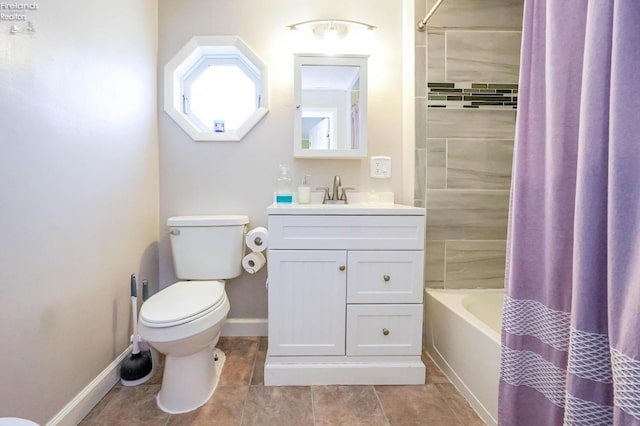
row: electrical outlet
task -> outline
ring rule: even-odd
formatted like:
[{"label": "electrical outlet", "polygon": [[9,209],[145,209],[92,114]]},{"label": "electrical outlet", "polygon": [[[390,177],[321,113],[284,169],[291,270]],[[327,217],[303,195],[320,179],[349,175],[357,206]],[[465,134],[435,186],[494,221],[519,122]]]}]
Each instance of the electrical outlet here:
[{"label": "electrical outlet", "polygon": [[377,178],[382,179],[391,177],[391,157],[385,156],[375,156],[371,158],[370,176],[373,178]]}]

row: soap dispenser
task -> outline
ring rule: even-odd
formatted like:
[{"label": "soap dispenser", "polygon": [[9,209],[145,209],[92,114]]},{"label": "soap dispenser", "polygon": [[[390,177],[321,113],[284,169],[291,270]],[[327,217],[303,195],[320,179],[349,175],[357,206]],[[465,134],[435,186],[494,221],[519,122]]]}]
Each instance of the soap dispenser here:
[{"label": "soap dispenser", "polygon": [[311,176],[303,173],[302,181],[298,189],[298,204],[309,204],[311,201],[311,189],[307,183],[307,178]]},{"label": "soap dispenser", "polygon": [[289,172],[289,166],[286,164],[280,164],[280,175],[277,180],[276,197],[276,204],[292,204],[292,200],[291,179],[288,174]]}]

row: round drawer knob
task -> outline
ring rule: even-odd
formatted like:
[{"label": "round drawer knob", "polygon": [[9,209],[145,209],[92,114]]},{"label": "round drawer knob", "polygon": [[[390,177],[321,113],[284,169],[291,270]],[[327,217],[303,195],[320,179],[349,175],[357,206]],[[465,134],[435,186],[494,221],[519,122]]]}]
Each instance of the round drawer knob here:
[{"label": "round drawer knob", "polygon": [[346,269],[345,265],[340,265],[339,268],[340,271],[344,271]]},{"label": "round drawer knob", "polygon": [[383,278],[385,282],[391,281],[390,280],[390,276],[388,275],[384,275]]},{"label": "round drawer knob", "polygon": [[389,335],[390,331],[386,328],[383,328],[382,332],[385,336]]}]

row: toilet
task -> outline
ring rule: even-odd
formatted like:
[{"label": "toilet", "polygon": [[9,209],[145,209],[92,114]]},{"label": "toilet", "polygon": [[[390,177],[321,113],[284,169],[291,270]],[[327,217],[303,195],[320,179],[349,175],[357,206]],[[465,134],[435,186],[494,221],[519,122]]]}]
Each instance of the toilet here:
[{"label": "toilet", "polygon": [[0,418],[0,426],[39,426],[38,424],[29,420],[21,418],[9,417],[4,417]]},{"label": "toilet", "polygon": [[239,276],[242,271],[241,261],[244,253],[244,238],[249,218],[244,215],[211,215],[207,216],[185,216],[168,218],[168,224],[172,256],[176,277],[180,280],[157,293],[144,302],[140,310],[138,330],[140,337],[166,356],[161,388],[156,398],[159,408],[168,413],[174,414],[192,411],[208,401],[215,390],[224,361],[224,353],[215,347],[230,307],[225,290],[225,280]]}]

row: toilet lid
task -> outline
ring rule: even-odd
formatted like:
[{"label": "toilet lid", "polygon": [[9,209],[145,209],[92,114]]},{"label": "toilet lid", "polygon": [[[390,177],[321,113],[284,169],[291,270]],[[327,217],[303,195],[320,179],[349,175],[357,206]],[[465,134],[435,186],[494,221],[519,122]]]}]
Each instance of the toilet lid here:
[{"label": "toilet lid", "polygon": [[144,302],[140,311],[140,321],[150,327],[168,327],[191,321],[213,310],[220,304],[224,302],[224,283],[220,281],[187,281],[176,283],[160,291]]}]

